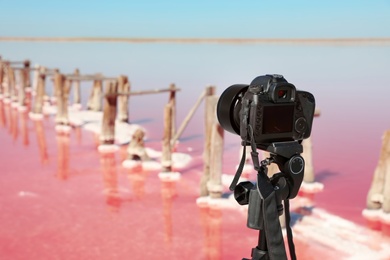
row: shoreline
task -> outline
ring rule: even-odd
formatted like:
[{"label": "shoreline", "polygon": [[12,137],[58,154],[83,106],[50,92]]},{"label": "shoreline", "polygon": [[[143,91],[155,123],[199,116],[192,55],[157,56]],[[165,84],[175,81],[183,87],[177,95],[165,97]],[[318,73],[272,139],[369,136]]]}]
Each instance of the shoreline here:
[{"label": "shoreline", "polygon": [[122,43],[170,43],[193,44],[205,43],[206,44],[323,44],[362,45],[390,45],[390,37],[382,37],[378,38],[374,37],[362,38],[156,38],[134,37],[8,37],[0,36],[0,41],[3,42],[89,42]]}]

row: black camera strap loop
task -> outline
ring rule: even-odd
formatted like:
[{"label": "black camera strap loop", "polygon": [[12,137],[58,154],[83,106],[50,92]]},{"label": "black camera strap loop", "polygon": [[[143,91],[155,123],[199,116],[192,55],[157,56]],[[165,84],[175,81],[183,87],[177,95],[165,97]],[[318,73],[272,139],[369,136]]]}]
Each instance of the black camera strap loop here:
[{"label": "black camera strap loop", "polygon": [[[248,125],[251,129],[251,127],[248,123],[248,118],[250,107],[250,103],[248,99],[244,99],[242,102],[241,112],[240,110],[241,116],[240,133],[242,140],[243,138],[242,144],[243,148],[242,157],[238,168],[230,186],[229,187],[229,188],[233,192],[238,182],[240,178],[245,164],[246,158],[246,146],[248,142]],[[251,142],[255,145],[254,143],[253,138],[253,130],[252,130],[250,138]],[[256,145],[255,147],[255,151],[256,149]],[[253,153],[253,149],[252,147],[252,151]],[[252,158],[253,160],[253,156],[252,154]]]},{"label": "black camera strap loop", "polygon": [[251,125],[248,125],[248,133],[250,137],[251,151],[251,155],[254,167],[255,170],[258,171],[260,170],[260,165],[258,155],[259,155],[256,149],[256,145],[254,141],[254,138],[253,129]]},{"label": "black camera strap loop", "polygon": [[258,171],[260,170],[260,164],[258,156],[259,155],[256,149],[256,145],[254,141],[253,130],[252,126],[251,125],[247,125],[247,129],[248,129],[246,136],[245,134],[245,139],[242,144],[243,148],[242,157],[238,168],[231,184],[229,188],[232,192],[237,185],[238,182],[240,178],[245,164],[246,158],[246,145],[248,141],[247,138],[249,133],[251,148],[251,156],[255,170]]},{"label": "black camera strap loop", "polygon": [[242,156],[240,163],[235,175],[229,188],[232,191],[234,191],[235,187],[236,187],[239,180],[241,176],[243,169],[243,168],[245,164],[246,156],[246,147],[247,146],[243,145],[243,149]]}]

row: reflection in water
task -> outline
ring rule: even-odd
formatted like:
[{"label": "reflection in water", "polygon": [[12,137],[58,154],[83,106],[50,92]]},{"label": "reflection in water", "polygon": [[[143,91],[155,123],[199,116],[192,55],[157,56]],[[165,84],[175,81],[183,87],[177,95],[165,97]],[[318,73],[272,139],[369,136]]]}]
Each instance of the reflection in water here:
[{"label": "reflection in water", "polygon": [[48,161],[48,154],[47,149],[46,138],[42,120],[37,120],[35,121],[34,122],[35,130],[37,137],[37,141],[39,148],[40,157],[41,161],[42,164],[46,164]]},{"label": "reflection in water", "polygon": [[146,172],[142,171],[142,167],[141,164],[138,168],[126,169],[127,171],[127,175],[131,185],[132,191],[133,189],[134,197],[137,199],[141,199],[144,197],[145,191],[145,186]]},{"label": "reflection in water", "polygon": [[58,154],[58,166],[57,177],[62,180],[64,180],[68,179],[69,175],[69,145],[70,139],[69,135],[65,134],[58,134],[56,137],[57,142]]},{"label": "reflection in water", "polygon": [[23,145],[28,146],[29,144],[28,127],[28,122],[27,117],[28,119],[28,115],[27,111],[22,111],[21,114],[20,118],[21,122],[21,126],[23,139]]},{"label": "reflection in water", "polygon": [[19,136],[19,120],[20,120],[23,142],[24,145],[27,146],[29,145],[28,126],[27,111],[19,111],[16,107],[12,107],[12,103],[5,103],[2,101],[0,101],[0,126],[6,128],[9,122],[8,128],[8,132],[12,137],[15,142]]},{"label": "reflection in water", "polygon": [[172,205],[173,199],[177,196],[176,187],[176,182],[174,181],[166,181],[162,181],[161,191],[163,206],[164,227],[165,235],[164,240],[169,244],[167,245],[171,245],[172,241],[173,234],[172,229]]},{"label": "reflection in water", "polygon": [[208,205],[199,205],[201,218],[201,222],[203,229],[205,237],[204,244],[204,249],[206,256],[206,260],[218,260],[222,259],[221,235],[221,231],[222,213],[221,209],[216,206]]},{"label": "reflection in water", "polygon": [[76,136],[77,144],[80,145],[82,144],[82,132],[81,127],[77,127],[73,129],[75,130],[74,131]]},{"label": "reflection in water", "polygon": [[7,123],[6,113],[6,109],[7,105],[1,100],[0,101],[0,126],[4,128],[6,127]]},{"label": "reflection in water", "polygon": [[18,117],[19,113],[17,109],[11,107],[10,112],[10,126],[9,130],[11,135],[12,135],[14,141],[16,141],[17,138],[19,133],[19,126]]},{"label": "reflection in water", "polygon": [[106,197],[106,203],[109,207],[109,210],[113,212],[118,212],[122,204],[122,200],[119,193],[118,186],[118,179],[117,175],[116,162],[115,153],[103,153],[100,157],[100,163],[102,168],[103,178],[105,188],[104,192]]}]

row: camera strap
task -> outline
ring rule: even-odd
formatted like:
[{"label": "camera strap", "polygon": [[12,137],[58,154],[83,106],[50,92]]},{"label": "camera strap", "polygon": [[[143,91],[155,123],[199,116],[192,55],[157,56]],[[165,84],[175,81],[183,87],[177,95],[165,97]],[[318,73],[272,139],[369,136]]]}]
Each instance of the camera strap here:
[{"label": "camera strap", "polygon": [[[243,148],[242,157],[238,168],[237,169],[236,173],[229,188],[233,192],[240,178],[245,164],[246,156],[246,148],[245,144],[244,145],[243,143]],[[247,140],[245,140],[245,143],[246,143]]]}]

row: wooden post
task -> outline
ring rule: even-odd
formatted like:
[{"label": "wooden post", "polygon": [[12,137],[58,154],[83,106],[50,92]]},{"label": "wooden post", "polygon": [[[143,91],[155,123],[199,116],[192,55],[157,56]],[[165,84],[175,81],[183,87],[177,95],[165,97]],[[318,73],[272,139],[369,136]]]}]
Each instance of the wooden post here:
[{"label": "wooden post", "polygon": [[367,196],[367,209],[373,210],[382,208],[385,213],[390,213],[390,129],[383,134],[382,140],[382,146],[379,160],[377,166],[375,170],[370,189]]},{"label": "wooden post", "polygon": [[15,100],[15,75],[14,71],[11,66],[7,66],[7,74],[8,82],[7,87],[5,93],[6,96],[5,97],[10,99],[11,102]]},{"label": "wooden post", "polygon": [[205,136],[204,151],[203,155],[204,161],[203,174],[201,178],[200,185],[200,196],[208,196],[209,194],[207,184],[210,178],[210,161],[211,139],[211,134],[212,126],[214,122],[215,118],[215,112],[213,104],[213,97],[212,97],[215,93],[215,87],[211,86],[206,88],[205,105]]},{"label": "wooden post", "polygon": [[[129,120],[128,103],[129,105],[129,96],[127,95],[121,95],[119,96],[118,97],[118,113],[117,117],[118,121],[127,123]],[[118,92],[121,93],[126,93],[130,92],[130,84],[127,77],[122,75],[118,77]]]},{"label": "wooden post", "polygon": [[[72,80],[73,86],[73,104],[81,107],[81,93],[80,84],[80,80]],[[75,77],[80,75],[79,69],[76,68],[74,72]]]},{"label": "wooden post", "polygon": [[101,111],[102,107],[101,109],[102,90],[102,80],[94,80],[93,85],[92,91],[89,98],[87,105],[87,110],[97,111]]},{"label": "wooden post", "polygon": [[222,168],[223,156],[224,136],[224,132],[223,128],[219,124],[215,115],[216,107],[218,100],[218,96],[211,96],[210,99],[210,109],[212,109],[209,114],[214,114],[214,121],[211,128],[211,134],[210,162],[210,177],[207,186],[208,192],[211,198],[221,198],[223,190],[222,179]]},{"label": "wooden post", "polygon": [[304,179],[303,181],[307,183],[314,183],[315,179],[313,163],[312,154],[312,141],[310,136],[309,138],[305,139],[302,141],[303,149],[302,157],[304,158],[305,162]]},{"label": "wooden post", "polygon": [[24,67],[21,71],[20,69],[20,79],[19,98],[19,106],[21,107],[25,107],[27,102],[26,101],[26,89],[30,88],[31,81],[30,78],[30,61],[26,60],[24,63]]},{"label": "wooden post", "polygon": [[67,125],[69,124],[68,113],[68,100],[70,88],[70,83],[68,79],[67,81],[65,77],[62,73],[56,72],[54,77],[55,87],[55,96],[57,100],[57,113],[55,121],[57,125]]},{"label": "wooden post", "polygon": [[172,170],[172,149],[171,145],[172,133],[172,105],[169,103],[165,105],[164,112],[164,134],[163,139],[162,156],[161,160],[162,168],[162,172],[171,172]]},{"label": "wooden post", "polygon": [[108,81],[106,84],[106,89],[104,101],[103,115],[102,126],[100,141],[102,145],[107,144],[114,144],[115,138],[115,124],[117,109],[117,97],[118,81]]},{"label": "wooden post", "polygon": [[135,131],[129,144],[127,149],[128,157],[129,160],[143,161],[147,161],[151,159],[150,158],[147,153],[144,144],[145,131],[140,128]]},{"label": "wooden post", "polygon": [[2,95],[4,91],[3,88],[4,72],[4,64],[1,59],[1,56],[0,59],[0,95]]},{"label": "wooden post", "polygon": [[205,97],[207,92],[207,89],[205,89],[202,93],[198,98],[198,99],[185,118],[180,126],[178,130],[174,136],[171,143],[173,144],[171,145],[175,145],[176,142],[181,135],[184,130],[187,126],[190,120]]},{"label": "wooden post", "polygon": [[40,67],[37,78],[36,94],[35,96],[33,110],[32,112],[35,114],[42,114],[42,110],[44,101],[45,91],[45,80],[46,76],[45,71],[46,73],[46,68],[44,67]]},{"label": "wooden post", "polygon": [[[176,132],[176,90],[175,92],[176,87],[175,84],[171,84],[170,86],[171,92],[170,90],[169,102],[172,106],[172,128],[171,132],[172,136],[175,136]],[[172,143],[173,145],[175,144],[173,143]]]},{"label": "wooden post", "polygon": [[36,92],[38,87],[39,78],[41,66],[40,66],[37,64],[35,64],[34,67],[33,75],[32,88],[32,92]]},{"label": "wooden post", "polygon": [[[314,183],[315,181],[315,175],[313,163],[313,155],[312,142],[312,138],[310,137],[306,139],[305,138],[302,142],[303,148],[302,158],[303,157],[305,161],[305,166],[304,177],[303,181],[306,183]],[[320,110],[316,108],[314,115],[314,117],[319,117],[320,115]]]}]

